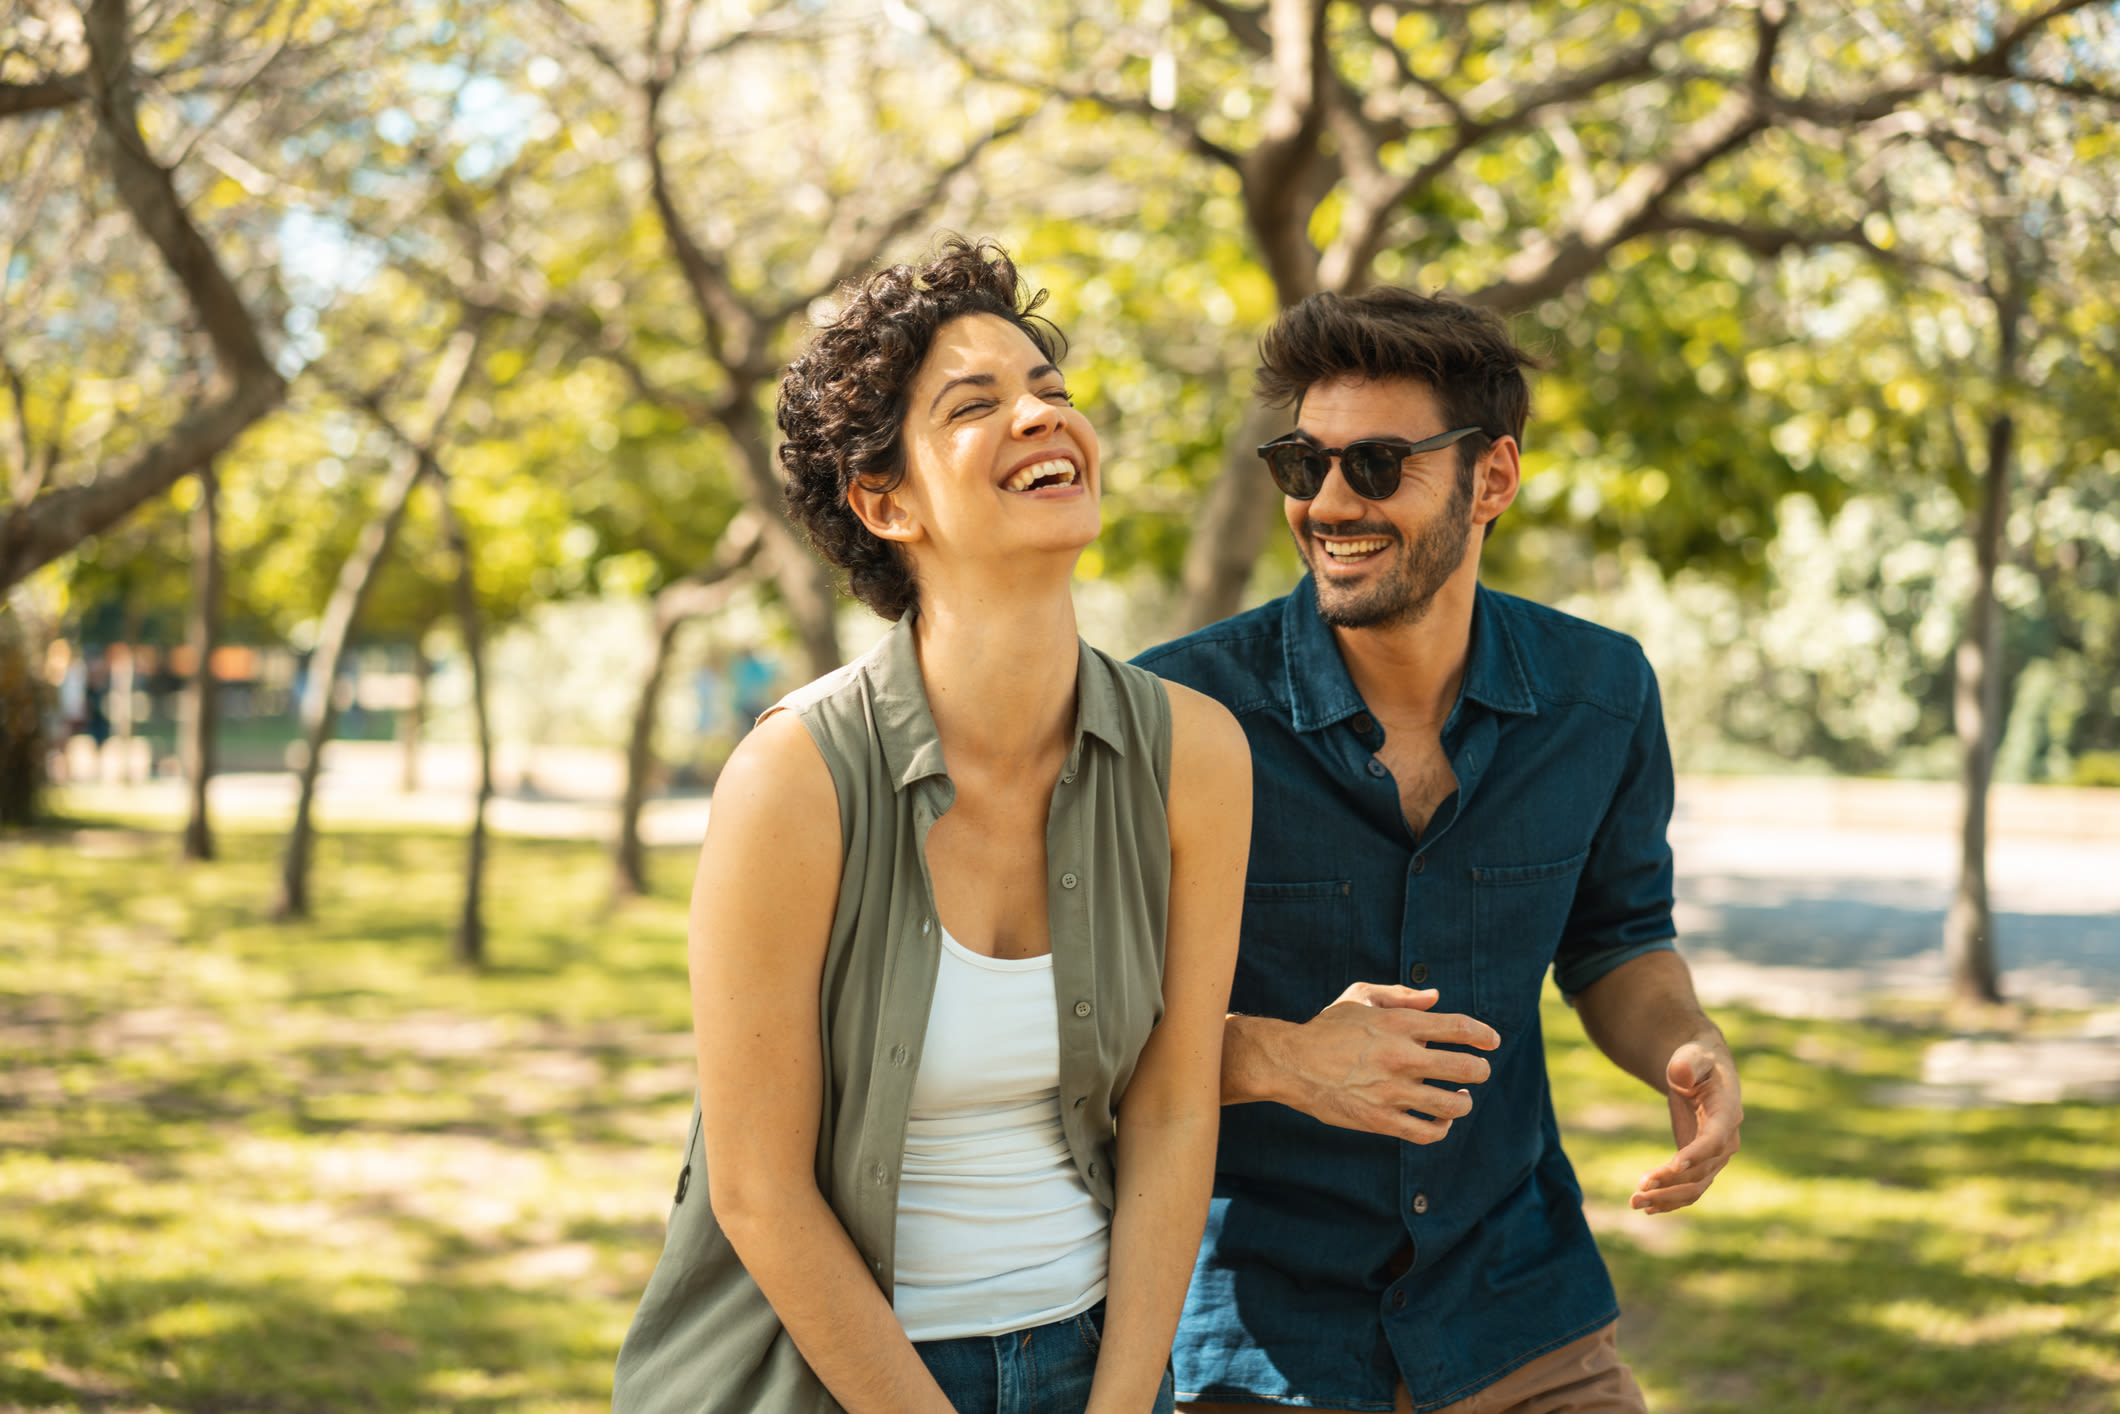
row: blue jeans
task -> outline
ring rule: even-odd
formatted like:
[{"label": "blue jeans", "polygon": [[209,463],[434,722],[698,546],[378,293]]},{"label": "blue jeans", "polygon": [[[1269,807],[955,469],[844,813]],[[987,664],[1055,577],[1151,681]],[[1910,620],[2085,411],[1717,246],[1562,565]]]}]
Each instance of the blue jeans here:
[{"label": "blue jeans", "polygon": [[[980,1336],[915,1343],[915,1348],[959,1414],[1079,1414],[1087,1406],[1102,1336],[1105,1307],[1102,1301],[1081,1315],[1039,1327],[994,1337]],[[1173,1383],[1167,1369],[1152,1414],[1173,1414]]]}]

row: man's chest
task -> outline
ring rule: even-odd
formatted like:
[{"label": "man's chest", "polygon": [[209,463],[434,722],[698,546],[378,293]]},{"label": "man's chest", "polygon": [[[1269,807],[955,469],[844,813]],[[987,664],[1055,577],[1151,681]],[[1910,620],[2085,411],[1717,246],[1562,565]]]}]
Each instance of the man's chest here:
[{"label": "man's chest", "polygon": [[1411,833],[1417,838],[1425,831],[1438,809],[1459,787],[1458,779],[1436,731],[1421,727],[1390,730],[1376,754],[1389,773],[1389,779],[1396,789],[1401,813]]}]

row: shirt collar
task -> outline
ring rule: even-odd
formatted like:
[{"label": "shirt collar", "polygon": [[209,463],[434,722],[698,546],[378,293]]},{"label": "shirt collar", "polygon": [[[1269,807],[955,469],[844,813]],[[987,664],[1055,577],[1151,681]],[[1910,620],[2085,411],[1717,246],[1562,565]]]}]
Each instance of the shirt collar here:
[{"label": "shirt collar", "polygon": [[[1306,574],[1283,604],[1284,657],[1292,725],[1301,733],[1323,729],[1365,710],[1365,704],[1351,680],[1332,630],[1317,613],[1314,580]],[[1537,708],[1507,614],[1495,594],[1481,585],[1476,593],[1467,666],[1461,696],[1501,713],[1536,715]]]},{"label": "shirt collar", "polygon": [[[875,726],[896,790],[901,790],[926,777],[947,775],[942,746],[929,706],[915,645],[912,613],[901,618],[868,656],[864,670],[868,678]],[[1079,762],[1083,734],[1094,735],[1123,757],[1126,751],[1115,665],[1078,639],[1077,713],[1067,769],[1073,770]]]}]

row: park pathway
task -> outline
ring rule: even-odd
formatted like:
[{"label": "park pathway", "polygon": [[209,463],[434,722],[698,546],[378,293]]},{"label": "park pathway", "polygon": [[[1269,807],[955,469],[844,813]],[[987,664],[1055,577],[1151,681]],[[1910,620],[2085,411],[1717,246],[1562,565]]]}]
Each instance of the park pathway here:
[{"label": "park pathway", "polygon": [[[1797,1016],[1855,1016],[1881,998],[1936,998],[1946,990],[1939,938],[1955,870],[1956,789],[1946,783],[1807,778],[1682,777],[1673,828],[1680,938],[1707,998]],[[2120,1005],[2120,791],[2004,786],[1996,791],[1990,871],[2006,993],[2038,1007],[2084,1010]],[[398,748],[389,743],[338,743],[328,748],[318,810],[322,825],[462,826],[469,819],[470,752],[444,744],[426,750],[418,792],[400,792]],[[616,751],[544,747],[534,754],[503,752],[491,819],[498,832],[553,838],[609,838],[615,830],[621,763]],[[214,782],[213,809],[223,824],[267,828],[290,817],[294,779],[285,773],[227,775]],[[159,781],[140,786],[75,785],[61,793],[62,805],[88,812],[175,818],[182,806],[179,782]],[[642,825],[649,844],[685,847],[700,839],[711,803],[704,793],[651,800]]]}]

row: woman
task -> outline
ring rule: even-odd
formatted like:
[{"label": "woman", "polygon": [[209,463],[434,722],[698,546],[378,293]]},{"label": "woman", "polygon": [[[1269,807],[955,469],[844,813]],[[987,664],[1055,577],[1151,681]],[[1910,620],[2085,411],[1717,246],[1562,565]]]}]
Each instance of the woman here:
[{"label": "woman", "polygon": [[998,247],[950,240],[929,263],[874,274],[787,373],[779,400],[790,511],[861,599],[897,625],[870,655],[792,695],[762,719],[722,772],[694,889],[689,947],[701,1094],[666,1248],[618,1361],[616,1411],[919,1411],[923,1414],[1136,1414],[1169,1409],[1168,1353],[1205,1217],[1217,1134],[1220,1040],[1237,938],[1251,799],[1246,739],[1224,708],[1081,644],[1068,589],[1077,554],[1099,533],[1099,446],[1058,371],[1063,344]]}]

